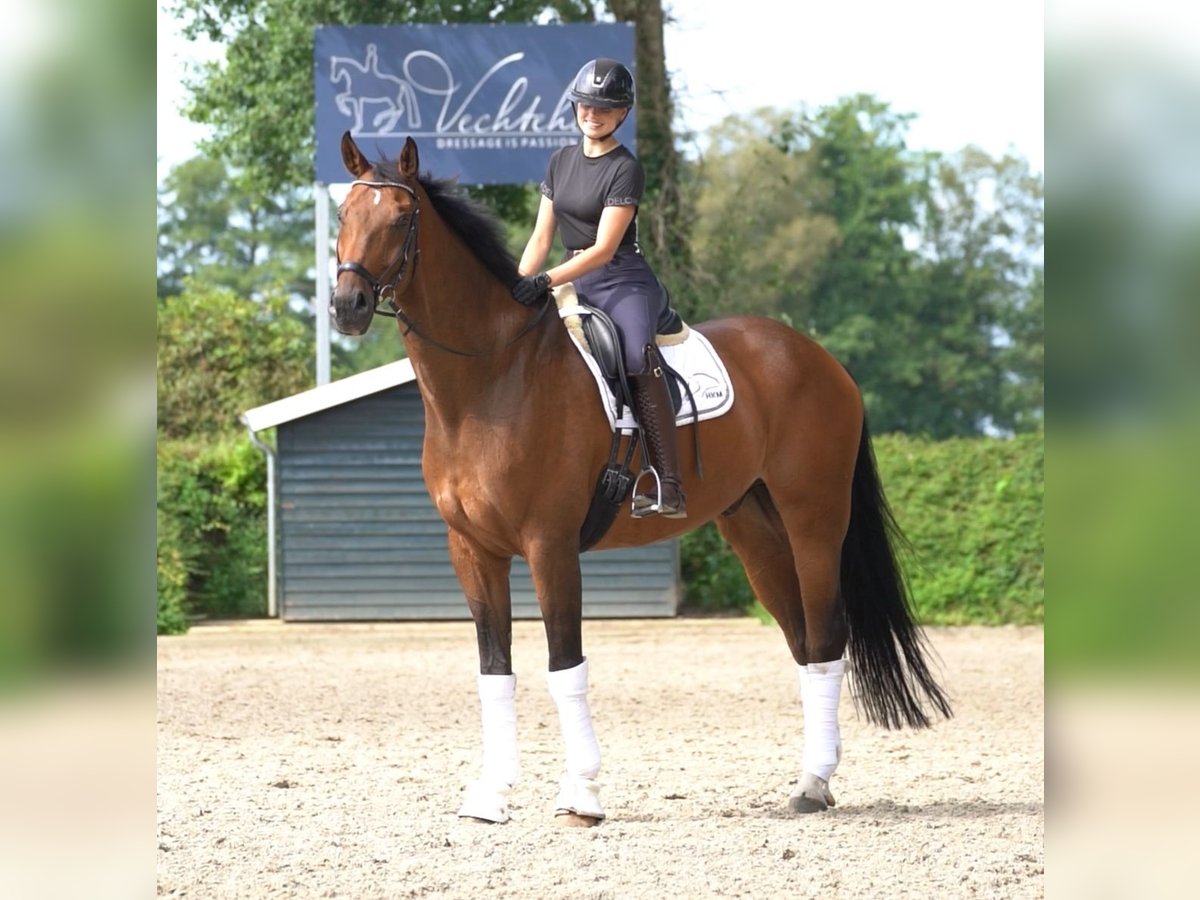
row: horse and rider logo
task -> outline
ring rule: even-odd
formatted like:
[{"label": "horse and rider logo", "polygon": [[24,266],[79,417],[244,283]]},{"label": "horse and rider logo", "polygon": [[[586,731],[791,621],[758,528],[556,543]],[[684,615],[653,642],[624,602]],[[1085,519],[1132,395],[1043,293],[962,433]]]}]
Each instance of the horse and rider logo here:
[{"label": "horse and rider logo", "polygon": [[[369,131],[380,133],[394,132],[406,117],[408,125],[414,129],[420,128],[420,111],[414,89],[409,81],[379,70],[378,46],[372,43],[367,45],[365,59],[361,62],[351,57],[335,56],[330,58],[330,81],[342,89],[334,98],[337,109],[344,115],[352,116],[354,121],[350,131],[359,134]],[[364,127],[365,118],[370,114],[370,129]]]}]

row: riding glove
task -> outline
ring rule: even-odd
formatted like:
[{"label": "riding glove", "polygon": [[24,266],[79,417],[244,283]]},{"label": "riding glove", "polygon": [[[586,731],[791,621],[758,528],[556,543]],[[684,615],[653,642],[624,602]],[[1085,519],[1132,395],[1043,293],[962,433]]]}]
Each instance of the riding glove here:
[{"label": "riding glove", "polygon": [[524,305],[531,305],[538,301],[547,291],[550,287],[551,279],[548,273],[541,273],[536,275],[523,277],[512,287],[512,297]]}]

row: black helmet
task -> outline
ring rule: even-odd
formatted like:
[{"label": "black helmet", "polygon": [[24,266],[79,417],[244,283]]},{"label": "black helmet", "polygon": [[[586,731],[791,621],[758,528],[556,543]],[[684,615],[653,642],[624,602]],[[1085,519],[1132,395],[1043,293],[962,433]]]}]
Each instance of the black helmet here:
[{"label": "black helmet", "polygon": [[576,76],[569,95],[572,102],[600,108],[628,108],[633,106],[635,92],[633,76],[629,69],[618,61],[606,58],[599,58],[590,61],[581,68]]}]

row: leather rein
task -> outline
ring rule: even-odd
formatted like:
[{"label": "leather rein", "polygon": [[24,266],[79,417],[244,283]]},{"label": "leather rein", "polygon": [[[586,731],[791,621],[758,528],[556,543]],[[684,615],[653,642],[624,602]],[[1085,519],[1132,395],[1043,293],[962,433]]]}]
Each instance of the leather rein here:
[{"label": "leather rein", "polygon": [[[351,272],[363,278],[371,287],[374,299],[374,314],[394,318],[406,325],[401,336],[406,336],[411,332],[432,345],[446,352],[465,357],[479,357],[485,354],[456,349],[441,342],[422,331],[410,317],[404,312],[397,299],[396,288],[408,269],[411,254],[412,265],[410,282],[415,276],[420,254],[419,247],[414,251],[420,205],[419,197],[414,189],[403,183],[392,181],[354,180],[350,186],[359,185],[375,188],[397,188],[409,194],[413,200],[413,207],[398,257],[386,267],[383,273],[377,278],[362,264],[356,261],[339,262],[336,272],[339,277],[343,272]],[[508,344],[512,344],[534,328],[541,320],[550,304],[550,295],[548,291],[538,313]],[[384,283],[388,275],[395,268],[395,275],[390,282]],[[384,301],[392,311],[383,308]]]}]

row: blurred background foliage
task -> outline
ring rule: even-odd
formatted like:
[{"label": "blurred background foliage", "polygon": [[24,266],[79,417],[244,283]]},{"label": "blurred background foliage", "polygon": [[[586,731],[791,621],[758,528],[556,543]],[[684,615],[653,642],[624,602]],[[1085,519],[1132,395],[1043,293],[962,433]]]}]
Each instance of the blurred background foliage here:
[{"label": "blurred background foliage", "polygon": [[4,328],[0,334],[0,681],[0,689],[83,668],[149,665],[150,542],[153,534],[149,488],[153,442],[151,362],[153,322],[143,315],[144,251],[151,239],[146,205],[138,192],[142,158],[150,167],[154,127],[151,25],[134,3],[101,5],[70,0],[47,0],[9,24],[0,87],[0,162],[8,174],[0,205],[0,263]]},{"label": "blurred background foliage", "polygon": [[157,515],[158,633],[180,633],[186,630],[189,619],[196,617],[231,618],[265,615],[266,609],[266,467],[264,455],[246,439],[160,440],[158,447]]},{"label": "blurred background foliage", "polygon": [[[314,338],[311,230],[313,140],[312,25],[322,23],[593,21],[611,17],[636,23],[639,86],[638,150],[649,176],[641,218],[646,251],[688,321],[749,312],[778,318],[816,337],[844,362],[861,384],[875,433],[910,436],[882,461],[901,519],[913,528],[921,567],[912,573],[921,614],[937,622],[1041,621],[1041,452],[1044,382],[1044,202],[1042,177],[1018,157],[992,158],[973,146],[952,155],[910,151],[905,140],[913,118],[874,96],[856,95],[818,109],[760,109],[730,118],[706,135],[704,153],[685,158],[662,53],[662,3],[413,3],[387,10],[355,0],[179,0],[171,7],[188,35],[218,41],[226,52],[193,73],[188,117],[208,128],[200,155],[173,168],[158,187],[159,437],[159,476],[160,588],[177,597],[159,628],[176,630],[182,614],[259,613],[239,584],[224,596],[202,551],[220,536],[253,531],[240,518],[264,514],[250,501],[227,506],[219,467],[233,457],[201,454],[199,442],[245,442],[236,416],[248,408],[311,386]],[[711,526],[683,542],[684,572],[690,609],[744,609],[751,604],[743,577]],[[533,186],[463,187],[502,219],[518,255],[535,217],[537,194]],[[336,338],[331,361],[335,379],[394,360],[404,352],[395,331],[379,326],[365,339]],[[177,502],[185,488],[190,503],[215,513],[207,533]]]}]

